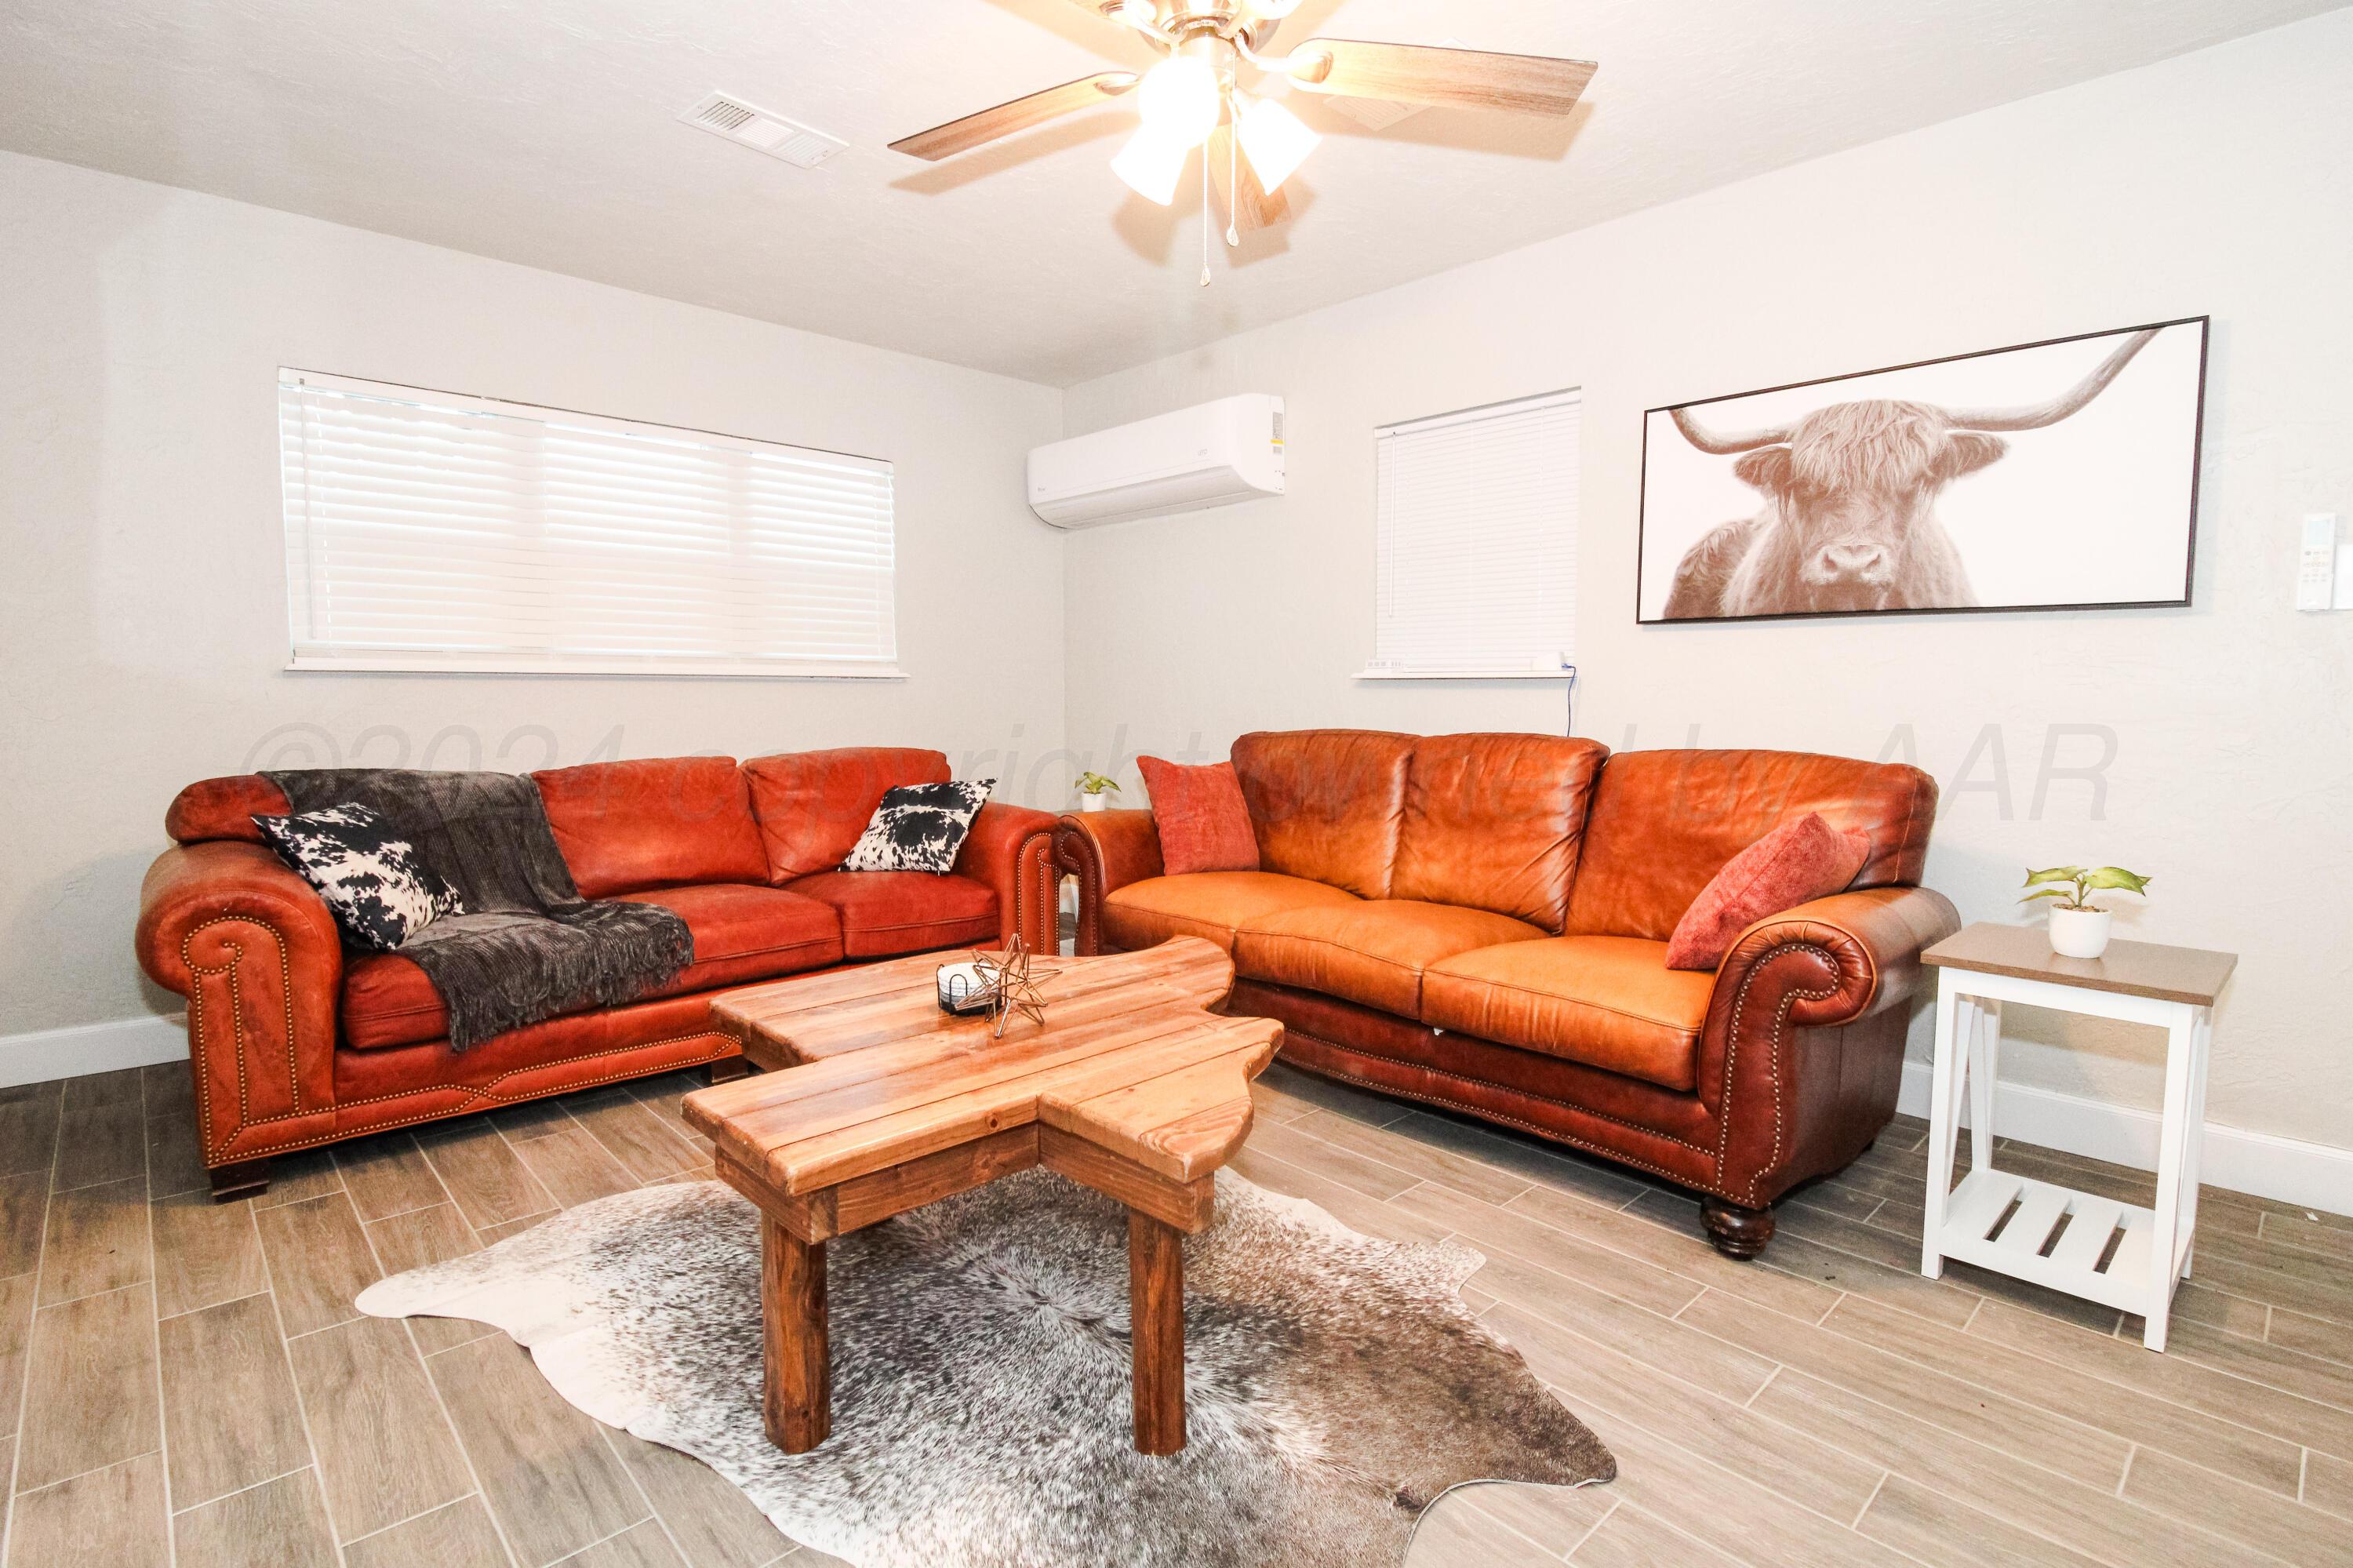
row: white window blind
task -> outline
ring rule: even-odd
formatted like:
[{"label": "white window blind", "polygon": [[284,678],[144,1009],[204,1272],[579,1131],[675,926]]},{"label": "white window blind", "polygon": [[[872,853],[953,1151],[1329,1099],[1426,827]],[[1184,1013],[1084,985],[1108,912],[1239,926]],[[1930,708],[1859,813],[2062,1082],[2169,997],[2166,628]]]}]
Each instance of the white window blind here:
[{"label": "white window blind", "polygon": [[1573,662],[1582,397],[1571,391],[1386,427],[1377,431],[1377,573],[1376,654],[1365,678],[1561,678]]},{"label": "white window blind", "polygon": [[894,677],[893,488],[890,463],[737,438],[297,371],[281,371],[279,396],[293,669]]}]

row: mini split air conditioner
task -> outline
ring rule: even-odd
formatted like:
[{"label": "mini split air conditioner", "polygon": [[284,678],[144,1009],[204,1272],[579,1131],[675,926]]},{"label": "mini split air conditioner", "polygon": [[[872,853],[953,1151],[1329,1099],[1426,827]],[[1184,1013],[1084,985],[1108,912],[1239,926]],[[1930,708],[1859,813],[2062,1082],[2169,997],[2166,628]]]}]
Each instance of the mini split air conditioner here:
[{"label": "mini split air conditioner", "polygon": [[1284,493],[1284,400],[1271,395],[1242,395],[1033,450],[1028,458],[1029,500],[1039,518],[1064,529],[1195,511]]}]

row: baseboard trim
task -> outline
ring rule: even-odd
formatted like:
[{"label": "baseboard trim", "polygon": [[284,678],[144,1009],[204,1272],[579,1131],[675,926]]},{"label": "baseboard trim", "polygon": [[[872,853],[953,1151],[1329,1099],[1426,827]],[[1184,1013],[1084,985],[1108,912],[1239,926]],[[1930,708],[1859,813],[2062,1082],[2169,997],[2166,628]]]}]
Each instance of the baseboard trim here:
[{"label": "baseboard trim", "polygon": [[[2204,1130],[2201,1178],[2206,1184],[2336,1213],[2353,1213],[2353,1150],[2209,1124]],[[2001,1081],[1997,1086],[1996,1120],[2000,1135],[2073,1153],[2149,1171],[2156,1168],[2162,1120],[2156,1112],[2108,1104],[2055,1091]],[[1932,1067],[1925,1062],[1906,1060],[1898,1107],[1904,1113],[1926,1118],[1931,1103]]]},{"label": "baseboard trim", "polygon": [[187,1059],[188,1052],[185,1016],[149,1016],[102,1023],[0,1036],[0,1086],[10,1086]]}]

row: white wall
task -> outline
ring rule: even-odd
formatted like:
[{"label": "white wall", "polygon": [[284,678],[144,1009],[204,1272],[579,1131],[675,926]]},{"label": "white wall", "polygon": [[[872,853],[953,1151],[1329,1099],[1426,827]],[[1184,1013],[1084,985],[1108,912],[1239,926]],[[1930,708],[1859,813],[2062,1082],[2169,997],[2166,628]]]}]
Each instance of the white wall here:
[{"label": "white wall", "polygon": [[[1060,543],[1022,506],[1022,453],[1059,432],[1060,395],[1050,389],[200,195],[0,154],[0,1035],[139,1016],[176,1003],[142,982],[130,954],[137,890],[174,792],[205,776],[332,760],[529,768],[598,756],[739,755],[862,742],[935,745],[963,768],[1008,775],[999,798],[1061,801],[1068,769],[1050,760],[1063,724]],[[281,364],[866,453],[897,465],[902,683],[289,674],[274,397]],[[53,1042],[67,1054],[99,1048],[78,1034]]]},{"label": "white wall", "polygon": [[[1223,749],[1242,730],[1335,723],[1423,731],[1560,727],[1557,687],[1365,684],[1350,679],[1372,650],[1374,426],[1575,385],[1587,394],[1577,730],[1612,746],[1762,746],[1916,759],[1947,786],[1928,874],[1972,919],[2019,919],[2014,890],[2026,864],[2110,861],[2156,874],[2153,900],[2123,934],[2243,953],[2219,1028],[2209,1113],[2216,1123],[2333,1144],[2353,1143],[2353,1026],[2344,1004],[2353,975],[2353,615],[2300,616],[2291,608],[2297,520],[2309,510],[2353,511],[2353,11],[2338,14],[1774,174],[1071,389],[1065,420],[1073,434],[1245,389],[1289,397],[1289,499],[1074,535],[1067,553],[1070,744],[1094,753]],[[1641,410],[1663,404],[2047,337],[2207,313],[2215,320],[2193,609],[1640,628],[1633,621]],[[2004,1076],[2056,1090],[2155,1104],[2157,1049],[2139,1034],[2060,1030],[2048,1020],[2014,1024]],[[2047,745],[2062,766],[2097,760],[2101,741],[2072,726],[2105,726],[2116,739],[2100,801],[2086,782],[2036,783]]]}]

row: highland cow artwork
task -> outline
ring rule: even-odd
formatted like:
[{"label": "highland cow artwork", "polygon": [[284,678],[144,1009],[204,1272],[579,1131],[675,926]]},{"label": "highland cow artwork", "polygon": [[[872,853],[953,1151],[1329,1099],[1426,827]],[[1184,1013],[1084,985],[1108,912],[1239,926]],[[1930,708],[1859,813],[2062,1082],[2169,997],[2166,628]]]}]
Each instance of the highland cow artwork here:
[{"label": "highland cow artwork", "polygon": [[2189,603],[2207,323],[2199,318],[1991,351],[1651,410],[1646,414],[1638,612],[1641,622],[1930,612],[2181,606]]}]

